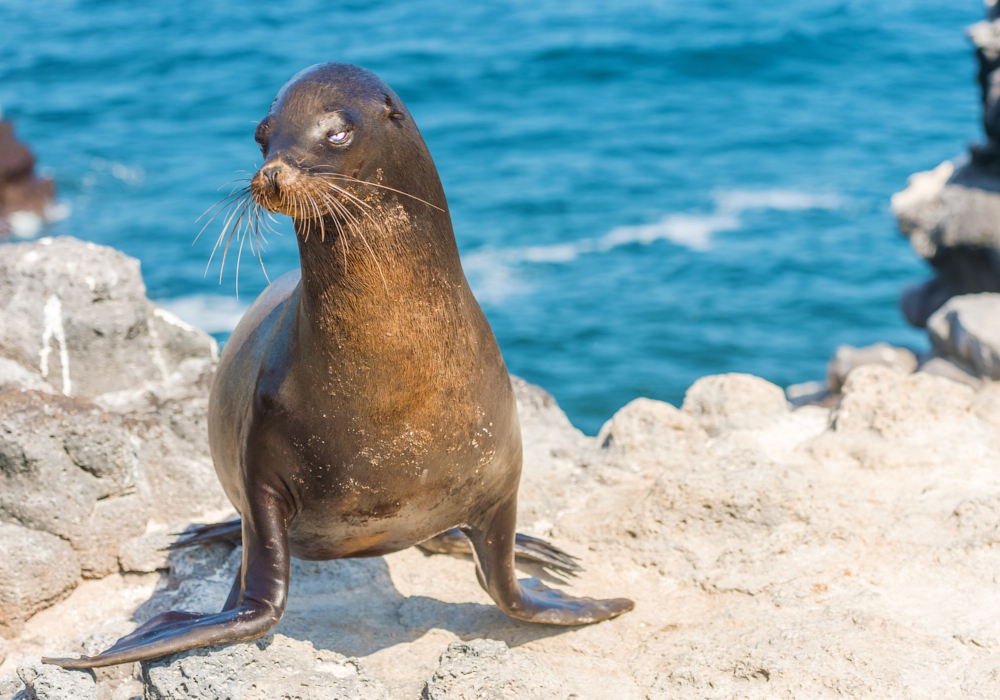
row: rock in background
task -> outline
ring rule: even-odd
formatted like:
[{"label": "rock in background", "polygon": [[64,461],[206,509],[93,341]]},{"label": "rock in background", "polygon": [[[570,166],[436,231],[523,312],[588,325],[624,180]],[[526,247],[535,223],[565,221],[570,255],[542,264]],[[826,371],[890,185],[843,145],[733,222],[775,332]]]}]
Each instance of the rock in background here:
[{"label": "rock in background", "polygon": [[981,165],[963,158],[953,162],[945,162],[932,171],[913,175],[907,188],[892,197],[892,207],[903,233],[908,236],[915,251],[936,269],[934,279],[907,287],[901,297],[901,308],[908,322],[917,327],[924,327],[929,317],[952,296],[985,292],[1000,292],[1000,175],[985,169]]},{"label": "rock in background", "polygon": [[15,137],[13,124],[0,118],[0,239],[13,235],[34,236],[43,221],[60,218],[60,213],[54,202],[54,184],[51,179],[37,177],[34,171],[35,161],[32,152]]},{"label": "rock in background", "polygon": [[989,3],[987,19],[969,27],[968,34],[975,46],[979,67],[978,80],[981,94],[983,128],[988,140],[983,144],[973,144],[968,155],[941,164],[932,171],[916,173],[909,180],[907,188],[893,196],[891,204],[902,232],[909,237],[914,250],[931,264],[936,273],[933,279],[909,287],[902,293],[901,306],[905,317],[913,326],[924,327],[931,315],[953,296],[1000,291],[1000,70],[1000,4]]},{"label": "rock in background", "polygon": [[928,322],[928,332],[934,348],[940,355],[961,364],[978,377],[993,380],[1000,380],[1000,294],[979,294],[956,297],[950,300],[931,316]]}]

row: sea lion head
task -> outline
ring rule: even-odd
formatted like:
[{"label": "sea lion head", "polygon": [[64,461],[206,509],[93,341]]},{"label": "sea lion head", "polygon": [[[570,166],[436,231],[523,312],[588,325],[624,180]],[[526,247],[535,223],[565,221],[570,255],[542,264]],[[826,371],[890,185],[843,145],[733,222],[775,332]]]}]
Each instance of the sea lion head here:
[{"label": "sea lion head", "polygon": [[444,195],[430,154],[406,107],[392,89],[371,71],[350,64],[324,63],[307,68],[292,77],[280,90],[264,119],[260,121],[254,135],[266,161],[251,180],[250,191],[256,203],[271,212],[284,214],[299,220],[326,217],[347,218],[388,199],[411,198],[444,210]]}]

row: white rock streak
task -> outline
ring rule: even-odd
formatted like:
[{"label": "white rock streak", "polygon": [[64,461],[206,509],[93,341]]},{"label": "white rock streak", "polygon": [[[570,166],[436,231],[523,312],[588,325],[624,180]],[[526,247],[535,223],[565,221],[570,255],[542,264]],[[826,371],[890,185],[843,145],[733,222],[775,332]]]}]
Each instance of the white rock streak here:
[{"label": "white rock streak", "polygon": [[43,378],[47,378],[49,371],[49,355],[51,351],[51,344],[53,337],[58,342],[60,361],[62,373],[62,391],[64,395],[71,396],[72,388],[69,366],[69,356],[62,319],[62,304],[58,296],[52,294],[47,300],[43,310],[44,318],[44,326],[42,342],[42,348],[40,352],[40,373]]}]

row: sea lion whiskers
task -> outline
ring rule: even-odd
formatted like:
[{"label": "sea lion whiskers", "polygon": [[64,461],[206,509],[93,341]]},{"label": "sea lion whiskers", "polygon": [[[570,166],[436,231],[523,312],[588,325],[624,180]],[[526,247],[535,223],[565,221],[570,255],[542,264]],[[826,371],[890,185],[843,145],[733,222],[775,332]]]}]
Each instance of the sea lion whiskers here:
[{"label": "sea lion whiskers", "polygon": [[308,201],[315,213],[316,218],[319,222],[320,227],[321,243],[325,243],[325,225],[324,218],[315,200],[313,193],[309,193]]},{"label": "sea lion whiskers", "polygon": [[[243,197],[249,194],[249,186],[243,187],[234,187],[229,194],[221,198],[203,212],[195,221],[195,224],[212,211],[216,210],[199,231],[192,242],[192,245],[197,242],[204,231],[219,215],[226,211]],[[222,185],[217,189],[220,189],[226,185]],[[231,180],[227,185],[236,180]]]},{"label": "sea lion whiskers", "polygon": [[[372,206],[352,193],[341,187],[329,181],[332,174],[320,172],[315,172],[317,168],[312,168],[306,171],[322,180],[327,186],[336,192],[343,195],[358,205],[364,207],[371,211]],[[363,182],[359,180],[357,182]]]},{"label": "sea lion whiskers", "polygon": [[337,172],[324,172],[313,169],[317,176],[325,178],[338,178],[369,186],[383,189],[400,194],[415,200],[441,212],[445,210],[417,196],[401,190],[384,185],[356,178]]},{"label": "sea lion whiskers", "polygon": [[[326,192],[319,191],[315,193],[324,203],[329,211],[332,206],[345,219],[345,223],[354,233],[360,237],[371,257],[379,273],[385,292],[389,294],[387,281],[378,258],[363,232],[361,223],[350,211],[345,204]],[[331,216],[336,223],[338,218],[331,210]],[[365,217],[374,220],[371,213],[367,212]],[[345,233],[338,223],[341,235]],[[345,271],[346,269],[346,247],[345,248]],[[344,241],[346,245],[346,235]]]},{"label": "sea lion whiskers", "polygon": [[[227,231],[232,223],[234,218],[241,209],[247,205],[244,198],[240,197],[229,204],[224,210],[229,212],[225,220],[223,228],[213,247],[206,266],[205,272],[206,276],[214,257],[214,256],[226,235]],[[220,284],[221,282],[221,270],[220,272]],[[228,250],[228,240],[226,247]]]},{"label": "sea lion whiskers", "polygon": [[241,257],[244,244],[247,238],[248,237],[244,235],[239,237],[239,243],[236,266],[235,281],[235,290],[237,301],[239,298],[239,274]]},{"label": "sea lion whiskers", "polygon": [[337,229],[339,238],[342,242],[343,264],[344,273],[346,274],[347,266],[348,266],[347,259],[349,244],[342,226],[339,219],[333,211],[329,202],[323,197],[322,202]]},{"label": "sea lion whiskers", "polygon": [[[220,271],[220,284],[223,277],[228,251],[234,235],[240,243],[237,259],[236,292],[238,297],[238,285],[239,269],[243,245],[249,240],[251,252],[258,258],[265,278],[270,282],[263,260],[263,242],[267,242],[262,229],[278,234],[261,216],[262,209],[252,196],[249,185],[235,189],[203,213],[202,217],[214,208],[219,208],[207,221],[195,238],[195,242],[208,226],[221,214],[226,214],[225,223],[206,264],[206,275],[222,241],[226,239]],[[245,177],[231,181],[248,181]]]},{"label": "sea lion whiskers", "polygon": [[344,203],[334,198],[330,198],[319,188],[314,180],[308,179],[300,183],[302,194],[313,208],[316,215],[315,218],[319,219],[321,228],[321,241],[325,241],[325,224],[323,220],[325,217],[317,204],[317,199],[329,215],[334,224],[338,228],[338,232],[343,233],[340,218],[345,219],[344,223],[357,226],[360,222],[351,213],[346,207]]},{"label": "sea lion whiskers", "polygon": [[265,267],[263,260],[263,244],[267,244],[267,240],[262,231],[262,226],[266,227],[267,225],[260,213],[261,207],[254,202],[252,209],[253,223],[253,234],[257,244],[257,256],[265,278],[270,285],[271,281]]},{"label": "sea lion whiskers", "polygon": [[242,233],[244,217],[249,209],[251,202],[247,200],[238,210],[238,215],[231,229],[224,248],[220,269],[219,283],[221,284],[228,253],[234,235],[240,243],[237,260],[236,281],[236,293],[238,298],[238,286],[239,262],[245,237],[237,234]]}]

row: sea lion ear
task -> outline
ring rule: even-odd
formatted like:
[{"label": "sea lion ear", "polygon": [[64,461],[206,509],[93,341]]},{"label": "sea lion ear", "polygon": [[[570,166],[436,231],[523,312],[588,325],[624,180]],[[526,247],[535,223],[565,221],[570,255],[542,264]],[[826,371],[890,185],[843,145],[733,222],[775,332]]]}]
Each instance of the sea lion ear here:
[{"label": "sea lion ear", "polygon": [[394,105],[391,98],[388,94],[383,95],[387,115],[390,120],[395,120],[400,121],[405,119],[405,114]]}]

